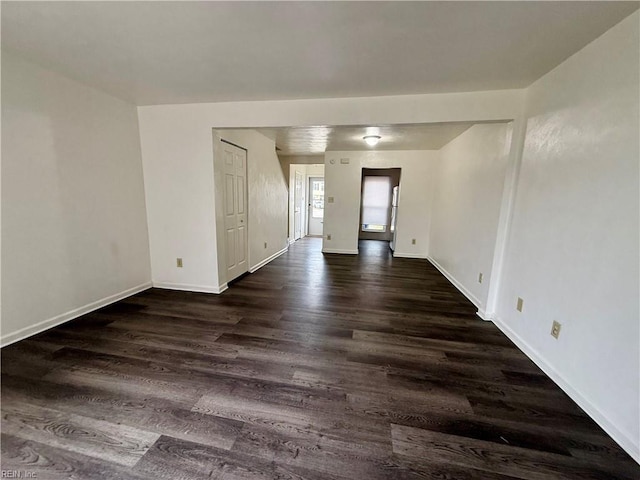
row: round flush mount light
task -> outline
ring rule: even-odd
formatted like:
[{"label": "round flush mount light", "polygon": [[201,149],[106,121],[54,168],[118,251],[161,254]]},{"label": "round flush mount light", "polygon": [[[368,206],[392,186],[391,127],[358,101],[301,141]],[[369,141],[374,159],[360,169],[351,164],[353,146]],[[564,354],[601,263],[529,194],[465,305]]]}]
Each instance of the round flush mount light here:
[{"label": "round flush mount light", "polygon": [[373,146],[374,146],[380,141],[381,137],[378,135],[368,135],[363,137],[363,139],[368,145]]}]

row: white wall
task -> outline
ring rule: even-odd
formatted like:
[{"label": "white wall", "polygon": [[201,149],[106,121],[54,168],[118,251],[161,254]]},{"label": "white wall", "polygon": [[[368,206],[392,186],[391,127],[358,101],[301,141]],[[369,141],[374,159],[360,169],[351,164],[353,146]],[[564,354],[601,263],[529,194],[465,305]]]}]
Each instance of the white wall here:
[{"label": "white wall", "polygon": [[2,51],[2,344],[9,343],[149,286],[150,276],[148,240],[136,107]]},{"label": "white wall", "polygon": [[[439,156],[439,151],[348,151],[343,152],[326,152],[325,157],[325,209],[323,251],[330,253],[358,253],[358,235],[360,219],[361,187],[362,168],[402,168],[399,193],[395,256],[426,258],[428,253],[429,221],[430,199],[430,191],[432,187],[432,169]],[[334,203],[328,203],[329,196],[334,198]],[[349,164],[341,163],[347,159]],[[410,241],[416,239],[415,245]]]},{"label": "white wall", "polygon": [[[317,125],[353,125],[513,119],[520,112],[523,100],[523,90],[335,99],[239,102],[199,104],[146,106],[138,108],[152,267],[154,284],[197,291],[219,292],[221,285],[218,274],[213,168],[212,128],[242,128]],[[177,269],[174,262],[177,257],[184,258],[183,269]]]},{"label": "white wall", "polygon": [[324,164],[324,153],[320,155],[278,155],[283,172],[288,176],[290,173],[290,165],[295,164],[305,165],[314,164]]},{"label": "white wall", "polygon": [[[429,257],[472,301],[480,310],[486,305],[503,190],[503,186],[508,157],[508,129],[506,124],[476,124],[443,147],[434,170],[434,180],[429,250]],[[482,283],[478,282],[479,273],[484,274]]]},{"label": "white wall", "polygon": [[309,177],[323,177],[324,175],[324,164],[314,164],[310,165],[306,165],[306,175]]},{"label": "white wall", "polygon": [[[226,287],[225,271],[219,268],[218,258],[224,258],[224,243],[216,239],[216,192],[214,178],[214,161],[217,138],[222,138],[247,149],[249,230],[248,239],[250,271],[256,269],[268,258],[285,248],[287,235],[287,197],[286,180],[283,174],[273,141],[253,130],[222,130],[214,132],[203,124],[201,129],[192,124],[179,122],[164,124],[167,141],[156,142],[154,125],[142,122],[140,132],[142,142],[145,186],[147,201],[153,285],[158,287],[206,292],[219,293]],[[175,260],[183,257],[183,268],[177,268]]]},{"label": "white wall", "polygon": [[[221,130],[216,132],[219,137],[246,149],[247,153],[248,211],[248,226],[249,266],[250,272],[262,265],[265,260],[280,252],[288,246],[287,237],[287,203],[288,196],[287,181],[281,167],[280,162],[275,152],[275,142],[255,130]],[[227,279],[221,278],[219,283],[224,283]],[[219,251],[218,259],[224,258]],[[223,222],[218,225],[223,231]],[[217,244],[224,246],[224,242]]]},{"label": "white wall", "polygon": [[[188,122],[180,122],[177,116],[173,122],[154,124],[144,119],[144,111],[138,107],[149,235],[152,275],[154,286],[187,289],[197,291],[217,291],[218,285],[214,199],[213,153],[213,136],[211,128],[196,128]],[[183,268],[176,268],[177,257],[183,258]]]},{"label": "white wall", "polygon": [[[640,462],[640,403],[639,220],[639,87],[639,13],[635,13],[533,84],[527,91],[527,129],[513,217],[500,293],[496,323],[629,452]],[[557,341],[550,334],[553,319],[563,324],[560,337]],[[524,299],[524,312],[518,313],[515,308],[517,296]]]}]

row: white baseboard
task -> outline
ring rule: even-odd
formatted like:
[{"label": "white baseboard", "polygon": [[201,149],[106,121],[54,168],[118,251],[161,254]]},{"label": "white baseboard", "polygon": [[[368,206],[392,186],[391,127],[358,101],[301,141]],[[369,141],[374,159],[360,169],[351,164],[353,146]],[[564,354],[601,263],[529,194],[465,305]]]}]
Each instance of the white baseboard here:
[{"label": "white baseboard", "polygon": [[323,248],[321,253],[340,254],[345,254],[356,255],[360,252],[359,251],[358,249],[353,250],[349,249],[339,249]]},{"label": "white baseboard", "polygon": [[476,296],[474,295],[451,274],[443,267],[436,261],[432,258],[428,256],[427,259],[466,297],[481,311],[482,304]]},{"label": "white baseboard", "polygon": [[81,316],[150,288],[152,286],[151,282],[146,282],[142,284],[128,289],[118,293],[101,299],[40,322],[34,325],[23,328],[17,331],[3,336],[0,340],[0,346],[3,347],[24,339]]},{"label": "white baseboard", "polygon": [[256,271],[270,262],[276,258],[287,252],[289,247],[288,246],[268,257],[249,269],[249,272],[252,273],[256,272]]},{"label": "white baseboard", "polygon": [[393,251],[393,257],[395,258],[399,258],[420,259],[428,259],[428,256],[424,254],[414,253],[409,253],[397,252]]},{"label": "white baseboard", "polygon": [[611,423],[601,411],[585,396],[580,392],[571,386],[569,382],[532,347],[516,333],[503,321],[495,316],[489,319],[512,341],[517,345],[520,350],[524,353],[599,425],[602,429],[616,441],[636,462],[640,463],[640,444],[636,443],[629,437],[619,430],[615,425]]},{"label": "white baseboard", "polygon": [[225,291],[228,287],[227,282],[217,287],[215,286],[208,286],[188,284],[175,283],[163,282],[155,282],[154,280],[153,285],[154,288],[158,288],[172,290],[187,291],[201,293],[210,293],[219,294]]},{"label": "white baseboard", "polygon": [[485,321],[492,321],[493,319],[493,314],[486,312],[484,309],[480,308],[479,308],[477,312],[478,317]]},{"label": "white baseboard", "polygon": [[292,244],[295,243],[296,240],[292,238],[288,239],[289,246],[290,245]]}]

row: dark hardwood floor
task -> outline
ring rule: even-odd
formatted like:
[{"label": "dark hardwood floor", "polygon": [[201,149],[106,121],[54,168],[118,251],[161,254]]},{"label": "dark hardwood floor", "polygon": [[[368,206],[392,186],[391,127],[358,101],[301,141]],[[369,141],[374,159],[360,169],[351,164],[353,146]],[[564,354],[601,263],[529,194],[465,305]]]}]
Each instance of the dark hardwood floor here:
[{"label": "dark hardwood floor", "polygon": [[492,324],[479,320],[473,307],[428,261],[391,258],[385,242],[362,242],[359,256],[321,255],[319,238],[299,241],[287,253],[218,296],[152,289],[2,350],[2,468],[43,479],[363,479],[640,479],[640,467],[626,454]]}]

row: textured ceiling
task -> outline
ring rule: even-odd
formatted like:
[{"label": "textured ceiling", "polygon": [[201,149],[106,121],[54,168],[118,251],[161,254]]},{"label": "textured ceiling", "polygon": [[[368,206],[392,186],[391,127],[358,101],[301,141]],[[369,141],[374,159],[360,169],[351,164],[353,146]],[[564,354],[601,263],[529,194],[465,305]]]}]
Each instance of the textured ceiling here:
[{"label": "textured ceiling", "polygon": [[[279,154],[284,155],[313,155],[322,154],[326,151],[393,150],[424,150],[439,149],[469,128],[473,123],[448,123],[444,124],[416,124],[373,126],[322,126],[266,128],[256,130],[274,140]],[[363,140],[364,135],[378,135],[382,138],[375,147],[368,146]]]},{"label": "textured ceiling", "polygon": [[2,2],[1,48],[139,105],[242,100],[347,97],[524,88],[638,8],[638,2],[506,2],[127,2]]}]

